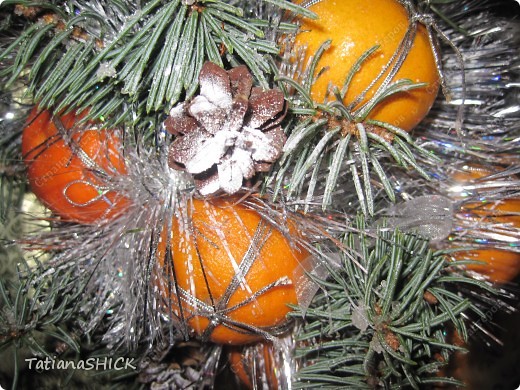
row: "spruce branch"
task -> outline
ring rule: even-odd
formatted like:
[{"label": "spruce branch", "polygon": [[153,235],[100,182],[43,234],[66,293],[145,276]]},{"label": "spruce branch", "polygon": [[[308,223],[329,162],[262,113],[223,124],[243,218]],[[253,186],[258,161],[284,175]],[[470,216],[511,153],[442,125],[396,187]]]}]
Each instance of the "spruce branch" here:
[{"label": "spruce branch", "polygon": [[[333,195],[338,189],[338,180],[345,172],[349,172],[356,187],[359,203],[365,215],[372,215],[374,210],[373,180],[380,182],[389,199],[395,200],[395,194],[390,180],[385,171],[385,165],[395,163],[408,169],[413,169],[426,179],[430,179],[429,173],[416,162],[416,155],[425,155],[432,159],[436,157],[415,142],[410,135],[402,130],[388,124],[372,120],[356,123],[349,120],[338,110],[334,110],[336,114],[332,115],[317,112],[316,116],[311,120],[304,117],[296,124],[291,123],[286,126],[286,133],[290,134],[284,149],[284,154],[277,165],[266,178],[265,185],[274,185],[276,189],[274,194],[275,198],[281,189],[286,189],[287,199],[298,199],[305,191],[307,200],[319,194],[323,195],[321,205],[323,210],[329,208],[333,201]],[[312,176],[311,170],[320,169],[320,175],[326,178],[325,184],[312,189],[306,185]],[[295,164],[296,155],[301,164]],[[310,204],[306,202],[306,207]]]},{"label": "spruce branch", "polygon": [[[417,144],[413,138],[404,130],[391,124],[367,118],[380,103],[398,93],[424,87],[423,83],[414,83],[410,80],[404,79],[386,82],[385,86],[380,86],[373,97],[361,104],[366,91],[362,93],[350,102],[343,102],[355,74],[361,70],[363,64],[379,46],[374,46],[361,55],[351,68],[346,77],[342,88],[334,87],[333,92],[335,99],[324,103],[314,102],[311,95],[311,87],[320,74],[317,63],[332,42],[326,41],[320,47],[300,74],[293,74],[292,77],[280,75],[275,79],[280,85],[290,103],[290,110],[299,120],[288,123],[285,130],[289,136],[279,163],[266,179],[265,184],[275,185],[274,197],[280,195],[280,189],[285,188],[287,199],[297,199],[305,193],[305,211],[309,208],[311,199],[321,198],[321,206],[324,211],[333,204],[334,194],[338,189],[338,180],[345,172],[349,172],[355,188],[360,207],[365,215],[374,215],[374,205],[373,182],[378,182],[390,200],[395,201],[394,189],[385,171],[387,163],[394,164],[417,171],[423,178],[430,179],[430,175],[416,161],[417,156],[427,156],[436,159],[432,154]],[[326,178],[325,184],[317,185],[315,178],[319,175]],[[298,156],[299,164],[294,161],[294,153]]]},{"label": "spruce branch", "polygon": [[81,286],[70,272],[43,272],[43,267],[39,266],[31,271],[26,278],[22,278],[14,282],[5,282],[0,279],[0,352],[10,347],[14,352],[11,358],[15,359],[12,388],[16,388],[19,377],[17,362],[19,351],[27,349],[34,355],[51,358],[59,351],[51,348],[61,343],[76,354],[80,353],[80,347],[77,335],[70,331],[67,325],[78,312],[78,297],[82,290]]},{"label": "spruce branch", "polygon": [[[274,40],[265,38],[266,32],[279,28],[262,20],[244,16],[244,10],[220,0],[204,0],[192,2],[177,0],[165,3],[158,0],[148,2],[141,9],[137,4],[101,1],[87,2],[78,0],[61,12],[53,3],[38,3],[37,17],[27,22],[27,26],[17,39],[0,54],[0,61],[11,56],[15,58],[14,63],[2,70],[2,76],[9,75],[8,83],[14,82],[25,69],[30,69],[28,94],[33,94],[37,103],[44,107],[53,107],[57,110],[76,108],[91,108],[87,119],[104,118],[108,127],[114,124],[113,118],[131,122],[145,115],[167,111],[178,101],[192,96],[198,85],[198,75],[203,63],[208,60],[223,66],[247,65],[261,86],[267,87],[271,69],[268,58],[278,54],[279,48]],[[279,10],[284,9],[312,16],[310,12],[286,0],[270,0],[270,4]],[[21,5],[32,7],[34,3],[7,0],[1,6]],[[284,22],[279,31],[286,30],[291,26]]]},{"label": "spruce branch", "polygon": [[17,89],[12,91],[0,91],[0,219],[0,277],[6,280],[14,278],[16,273],[15,265],[21,255],[21,249],[15,244],[15,240],[19,239],[23,231],[24,225],[22,216],[19,212],[23,204],[27,186],[24,176],[24,166],[18,161],[19,155],[19,145],[16,141],[20,135],[19,131],[13,130],[21,127],[21,118],[26,114],[21,103],[15,101],[14,95],[18,93]]},{"label": "spruce branch", "polygon": [[[408,387],[418,389],[428,384],[459,384],[453,379],[435,375],[452,352],[462,349],[447,342],[446,336],[449,329],[457,331],[463,339],[468,338],[464,319],[467,313],[485,316],[459,289],[460,284],[469,284],[486,294],[497,294],[490,286],[463,275],[452,274],[448,263],[443,253],[430,251],[428,242],[420,237],[395,230],[384,229],[373,232],[367,229],[362,218],[357,223],[358,230],[350,233],[344,237],[345,252],[340,267],[330,267],[330,277],[326,280],[317,280],[322,288],[308,309],[295,311],[292,315],[303,320],[299,334],[299,348],[296,354],[301,363],[296,388],[336,388],[343,385],[358,389]],[[354,263],[361,263],[365,272]]]},{"label": "spruce branch", "polygon": [[[397,75],[412,46],[419,24],[424,25],[427,29],[435,56],[437,69],[443,90],[448,90],[442,66],[437,59],[439,53],[432,35],[433,30],[452,46],[451,42],[440,30],[429,12],[429,2],[423,1],[415,2],[403,0],[402,4],[407,10],[410,20],[405,34],[392,56],[363,91],[349,101],[345,99],[356,74],[363,71],[363,64],[379,49],[377,44],[360,55],[347,74],[343,84],[329,89],[325,102],[313,102],[311,91],[313,85],[325,69],[319,69],[319,61],[331,44],[330,40],[324,41],[315,53],[310,53],[307,65],[302,63],[306,53],[299,49],[293,51],[293,57],[282,63],[281,70],[285,75],[276,77],[291,104],[291,111],[294,115],[311,116],[316,120],[326,118],[327,122],[320,131],[313,131],[315,138],[300,137],[301,131],[293,138],[293,123],[285,127],[290,141],[285,150],[288,156],[292,153],[304,153],[306,157],[300,156],[300,161],[305,161],[305,165],[294,168],[282,165],[291,159],[282,159],[279,169],[273,171],[267,182],[272,184],[273,178],[286,181],[275,186],[279,188],[287,187],[287,197],[295,201],[302,197],[306,210],[310,207],[309,199],[321,199],[321,206],[324,211],[334,205],[334,193],[344,191],[337,183],[344,172],[349,172],[357,195],[359,206],[365,215],[374,215],[374,187],[381,188],[391,201],[395,201],[395,193],[387,172],[390,165],[398,165],[417,172],[425,179],[431,179],[430,174],[417,163],[418,158],[425,156],[429,160],[441,161],[419,145],[406,131],[392,124],[370,119],[370,114],[382,103],[398,94],[424,88],[427,84],[414,82],[409,79],[397,79]],[[325,185],[316,185],[314,178],[321,175],[327,179]],[[462,113],[459,109],[456,126],[462,122]],[[297,145],[296,140],[306,144]],[[340,126],[340,131],[335,130]]]}]

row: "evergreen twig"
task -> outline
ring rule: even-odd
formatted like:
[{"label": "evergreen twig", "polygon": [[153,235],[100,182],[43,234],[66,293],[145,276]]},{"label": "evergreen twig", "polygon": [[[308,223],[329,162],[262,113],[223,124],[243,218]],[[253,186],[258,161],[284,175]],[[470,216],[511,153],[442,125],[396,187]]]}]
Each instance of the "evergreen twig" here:
[{"label": "evergreen twig", "polygon": [[[52,2],[38,3],[38,7],[44,10],[36,21],[31,21],[13,44],[0,53],[0,61],[10,56],[16,57],[14,63],[2,70],[2,75],[10,75],[9,84],[15,81],[25,69],[30,69],[28,94],[33,94],[37,103],[44,107],[53,107],[57,110],[91,107],[88,119],[99,118],[106,120],[106,126],[114,125],[114,118],[131,122],[153,112],[165,112],[180,100],[189,98],[196,91],[199,71],[204,61],[209,60],[221,65],[225,63],[233,66],[244,62],[262,86],[268,87],[268,77],[272,70],[267,59],[279,53],[276,42],[264,38],[266,30],[273,30],[276,26],[266,25],[265,21],[246,17],[242,9],[220,0],[188,2],[177,0],[165,3],[155,0],[140,8],[137,4],[124,2],[112,4],[101,1],[91,2],[77,1],[76,7],[67,7],[64,12]],[[301,13],[312,18],[312,13],[286,0],[268,0],[275,7]],[[6,0],[1,7],[16,5],[31,7],[36,4],[21,0]],[[281,31],[289,27],[285,22]],[[109,14],[114,18],[103,18]],[[55,13],[49,15],[47,9]]]},{"label": "evergreen twig", "polygon": [[[448,330],[452,328],[466,339],[466,326],[463,320],[463,313],[470,311],[484,315],[466,297],[456,293],[461,283],[470,283],[482,291],[495,292],[486,284],[462,275],[451,276],[448,270],[450,265],[441,252],[431,252],[427,241],[414,235],[386,229],[370,234],[362,218],[357,221],[358,231],[349,234],[343,239],[347,251],[342,257],[341,268],[330,268],[330,277],[326,280],[317,280],[323,289],[316,297],[307,310],[293,313],[295,317],[305,319],[298,336],[300,345],[296,356],[301,360],[302,367],[298,374],[297,388],[336,388],[343,385],[358,389],[367,388],[395,388],[410,387],[418,389],[427,384],[436,383],[457,384],[453,379],[433,375],[444,365],[435,356],[447,356],[460,348],[446,341]],[[362,272],[352,259],[362,264],[366,271]],[[435,298],[425,299],[425,293]]]}]

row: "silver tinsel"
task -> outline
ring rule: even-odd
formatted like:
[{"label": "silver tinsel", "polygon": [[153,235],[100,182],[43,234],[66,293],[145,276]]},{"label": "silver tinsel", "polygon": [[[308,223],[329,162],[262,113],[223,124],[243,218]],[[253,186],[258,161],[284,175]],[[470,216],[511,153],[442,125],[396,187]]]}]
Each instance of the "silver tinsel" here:
[{"label": "silver tinsel", "polygon": [[[449,46],[443,47],[443,68],[454,95],[450,103],[440,97],[429,115],[414,132],[417,144],[430,152],[430,156],[418,155],[419,164],[432,176],[431,180],[393,165],[385,152],[378,152],[378,158],[388,171],[398,198],[398,207],[390,202],[377,178],[373,178],[377,219],[387,218],[391,225],[427,234],[441,247],[457,244],[462,247],[469,244],[506,246],[513,251],[520,251],[520,239],[517,229],[504,233],[493,226],[484,229],[469,227],[457,221],[456,215],[464,203],[520,197],[520,147],[519,62],[520,27],[519,22],[497,16],[485,9],[491,2],[466,0],[442,6],[442,11],[470,34],[464,34],[441,22],[441,28],[462,54],[466,69],[466,94],[463,100],[458,56]],[[81,302],[81,333],[90,334],[104,327],[102,343],[112,350],[132,350],[144,345],[149,350],[158,345],[168,347],[187,337],[184,326],[176,317],[169,317],[153,282],[154,274],[158,266],[155,257],[160,232],[179,208],[185,207],[185,201],[193,195],[194,184],[189,177],[168,167],[166,135],[158,131],[158,143],[155,149],[143,147],[142,139],[125,144],[125,152],[128,175],[117,178],[111,185],[132,200],[134,206],[124,215],[103,225],[90,226],[56,223],[50,231],[46,225],[23,240],[25,247],[46,269],[46,275],[61,269],[71,269],[77,278],[73,283],[84,283],[86,287]],[[299,221],[308,241],[323,243],[316,255],[333,263],[337,246],[327,238],[348,229],[360,206],[348,175],[338,181],[335,191],[333,208],[342,211],[324,215],[319,208],[322,191],[318,191],[309,208],[315,215],[307,220],[301,215]],[[69,1],[69,12],[86,12],[93,9],[106,15],[106,24],[83,26],[89,34],[110,38],[139,7],[137,3],[123,12],[109,2]],[[449,173],[468,165],[500,166],[504,168],[477,182],[457,186]],[[175,388],[183,378],[172,368],[160,368],[161,378],[152,371],[162,363],[155,361],[142,370],[151,373],[146,382]],[[220,347],[207,347],[208,361],[206,365],[198,366],[189,379],[194,381],[216,369],[221,351]],[[275,222],[285,219],[283,213],[257,204],[249,206],[258,209],[268,221]],[[461,104],[464,104],[464,137],[453,129]],[[59,251],[49,260],[43,260],[39,251],[47,247],[58,247]],[[290,383],[295,367],[290,367],[282,373],[284,383]],[[292,363],[287,352],[282,348],[280,365]],[[33,224],[40,215],[26,215],[26,223]],[[13,129],[1,122],[2,136]],[[298,201],[282,205],[289,210],[298,206]],[[261,369],[261,359],[256,351],[253,359]],[[250,8],[265,10],[256,1]],[[110,77],[112,69],[103,69],[104,76]],[[449,244],[445,238],[450,235],[454,238]],[[412,213],[419,206],[422,212]],[[5,115],[9,110],[3,109],[0,114]]]}]

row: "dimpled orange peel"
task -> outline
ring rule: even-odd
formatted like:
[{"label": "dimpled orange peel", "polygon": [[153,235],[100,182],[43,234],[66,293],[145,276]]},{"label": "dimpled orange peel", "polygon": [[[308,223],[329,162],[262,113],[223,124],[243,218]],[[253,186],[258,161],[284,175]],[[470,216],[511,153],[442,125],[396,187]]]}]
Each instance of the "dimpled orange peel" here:
[{"label": "dimpled orange peel", "polygon": [[[220,198],[209,201],[193,199],[187,206],[188,218],[173,218],[170,236],[164,228],[158,248],[159,264],[163,270],[171,267],[177,287],[169,289],[173,311],[186,322],[190,329],[205,340],[223,344],[239,345],[261,340],[264,335],[286,323],[286,316],[290,309],[289,304],[297,304],[294,271],[309,254],[306,250],[291,245],[288,239],[275,227],[264,221],[260,214],[230,200]],[[167,283],[163,279],[159,289],[165,294]],[[170,237],[170,249],[167,253],[167,238]]]},{"label": "dimpled orange peel", "polygon": [[[319,103],[325,100],[329,85],[342,88],[352,67],[365,52],[376,45],[381,46],[363,62],[359,70],[354,76],[343,100],[346,105],[352,102],[371,84],[394,54],[409,27],[409,16],[405,8],[395,0],[321,0],[308,8],[318,16],[317,20],[302,19],[300,31],[295,38],[295,49],[306,48],[305,64],[326,40],[331,39],[331,46],[324,52],[317,65],[317,72],[325,68],[311,88],[312,99]],[[409,79],[415,83],[426,83],[424,87],[395,94],[381,102],[369,113],[368,118],[385,122],[410,132],[428,113],[437,95],[439,84],[439,77],[434,56],[425,27],[419,23],[413,44],[401,67],[392,80]],[[367,102],[374,95],[384,76],[370,89],[360,104]]]},{"label": "dimpled orange peel", "polygon": [[466,269],[473,271],[483,276],[492,282],[497,283],[506,283],[515,279],[520,274],[520,253],[506,250],[491,247],[487,248],[475,249],[464,251],[458,251],[451,254],[452,258],[459,261],[464,260],[478,261],[478,263],[464,265]]},{"label": "dimpled orange peel", "polygon": [[[115,191],[105,191],[106,183],[95,171],[102,171],[109,176],[127,174],[123,157],[120,151],[120,140],[117,132],[105,129],[97,130],[93,124],[91,128],[83,131],[71,132],[71,130],[86,113],[77,114],[72,112],[54,118],[51,111],[34,108],[29,117],[22,136],[22,154],[27,170],[28,181],[33,192],[41,202],[63,220],[86,224],[90,224],[111,219],[120,215],[130,206],[130,201]],[[64,135],[60,132],[56,124],[58,120],[63,126]]]}]

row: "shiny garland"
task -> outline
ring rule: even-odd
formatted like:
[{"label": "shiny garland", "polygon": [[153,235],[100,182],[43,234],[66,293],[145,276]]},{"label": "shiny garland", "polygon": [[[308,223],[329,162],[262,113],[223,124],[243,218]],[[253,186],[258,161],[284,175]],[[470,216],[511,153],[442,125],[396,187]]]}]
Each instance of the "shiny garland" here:
[{"label": "shiny garland", "polygon": [[[428,181],[413,172],[407,174],[401,169],[392,169],[392,184],[398,196],[398,203],[407,204],[435,218],[426,221],[406,213],[406,208],[389,204],[383,194],[375,193],[376,217],[390,217],[390,224],[408,230],[417,229],[431,238],[437,248],[481,247],[499,248],[518,253],[518,229],[492,221],[488,224],[475,226],[471,221],[482,216],[474,211],[467,215],[467,205],[519,198],[520,191],[518,160],[519,113],[516,90],[518,79],[513,66],[517,62],[518,24],[488,11],[489,2],[466,2],[438,6],[457,25],[469,32],[469,36],[446,25],[442,28],[462,53],[466,64],[465,135],[462,139],[452,126],[462,102],[460,73],[456,56],[447,46],[444,56],[444,72],[455,87],[452,101],[448,103],[440,99],[430,115],[415,133],[419,145],[432,152],[430,157],[421,156],[420,162],[436,180]],[[160,305],[149,292],[151,265],[134,260],[148,257],[154,250],[156,233],[185,201],[186,193],[192,189],[192,182],[181,173],[172,173],[165,159],[168,145],[164,132],[158,134],[154,149],[145,150],[131,145],[126,151],[129,179],[121,184],[121,191],[131,195],[136,204],[148,204],[147,209],[136,208],[120,219],[102,227],[64,224],[55,221],[35,223],[46,211],[23,209],[26,214],[4,217],[2,236],[8,250],[18,253],[9,262],[20,260],[18,246],[12,244],[14,239],[24,237],[18,232],[9,233],[4,222],[23,217],[25,225],[34,225],[31,234],[19,242],[32,254],[31,264],[22,261],[19,272],[38,283],[54,273],[62,276],[60,288],[64,295],[79,298],[78,311],[73,310],[70,314],[50,308],[46,315],[77,316],[79,326],[66,345],[74,345],[81,335],[88,332],[109,350],[141,350],[152,347],[160,350],[184,338],[172,330],[177,328],[157,309]],[[0,129],[2,136],[2,184],[15,180],[18,187],[23,181],[23,167],[17,161],[18,136],[27,110],[26,101],[17,94],[23,85],[3,92]],[[307,234],[317,240],[349,227],[354,218],[354,212],[339,216],[330,215],[316,222],[305,221]],[[159,375],[163,373],[163,383],[181,383],[186,374],[182,366],[177,371],[149,362],[142,365],[141,380],[146,383],[160,382]],[[201,346],[202,355],[211,357],[195,363],[191,378],[194,382],[219,370],[221,347]],[[479,170],[482,165],[488,169],[475,181],[461,182],[456,173]],[[19,197],[2,199],[3,212],[12,205],[24,201]],[[338,194],[346,203],[356,204],[356,197],[351,193]],[[50,260],[44,252],[48,246],[62,248]],[[515,310],[515,303],[506,304],[499,310]],[[5,36],[1,47],[6,47],[14,38]],[[440,206],[432,210],[432,196],[436,196]],[[266,215],[273,219],[272,210],[260,208]],[[292,365],[285,374],[291,376],[297,373]],[[166,359],[167,353],[163,351],[155,361]],[[509,293],[505,288],[502,299],[507,300]],[[141,129],[126,129],[139,135]],[[321,227],[330,231],[326,234],[320,232]],[[323,255],[332,249],[321,249]],[[348,223],[340,222],[345,217]]]}]

